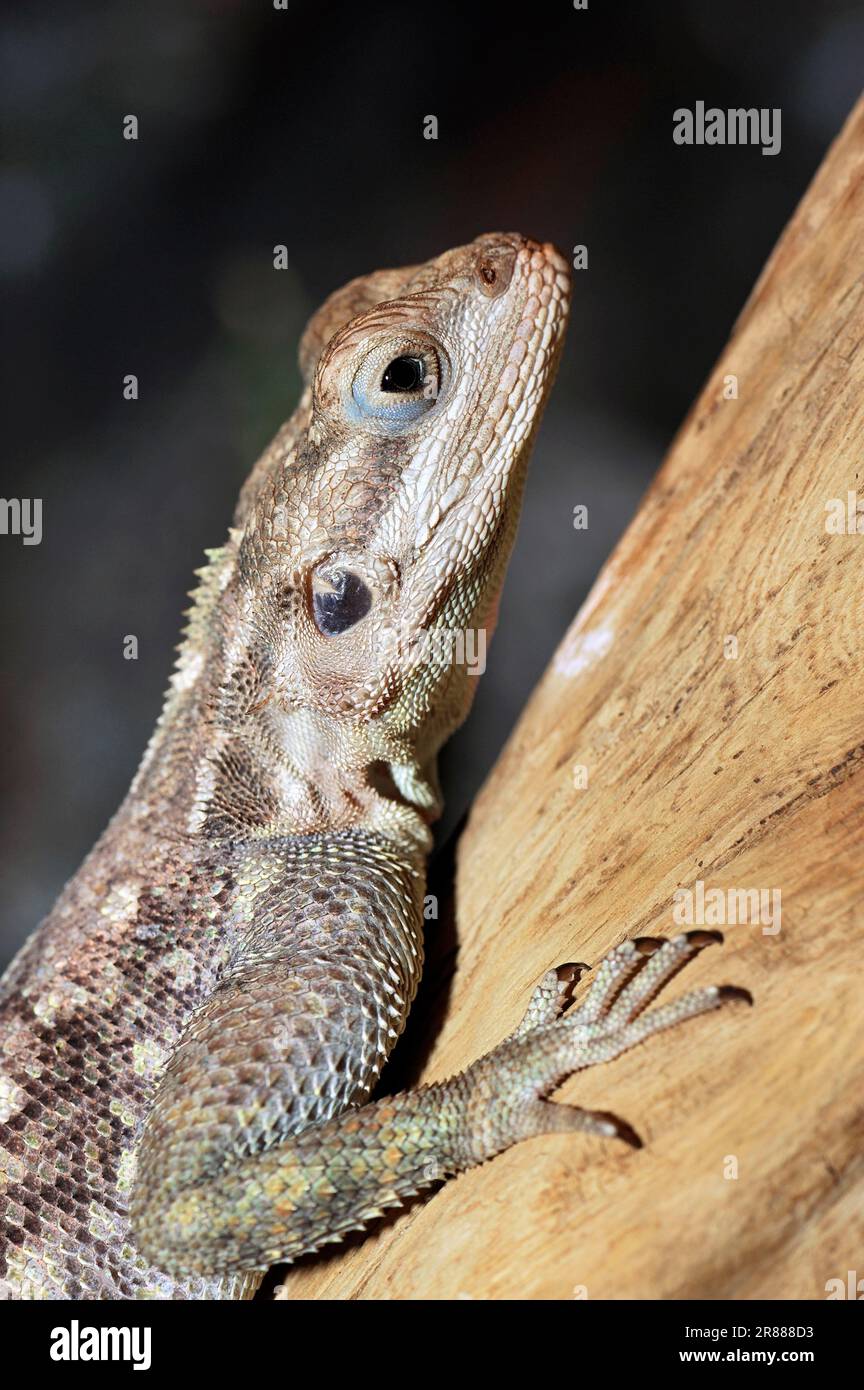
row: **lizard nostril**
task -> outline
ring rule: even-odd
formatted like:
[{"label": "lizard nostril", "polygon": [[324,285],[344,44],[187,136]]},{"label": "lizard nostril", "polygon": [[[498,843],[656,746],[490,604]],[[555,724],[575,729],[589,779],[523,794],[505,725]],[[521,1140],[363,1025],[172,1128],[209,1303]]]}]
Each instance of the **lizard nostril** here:
[{"label": "lizard nostril", "polygon": [[495,298],[506,290],[511,280],[516,258],[515,248],[503,246],[499,248],[485,249],[477,261],[476,270],[479,287],[486,297]]}]

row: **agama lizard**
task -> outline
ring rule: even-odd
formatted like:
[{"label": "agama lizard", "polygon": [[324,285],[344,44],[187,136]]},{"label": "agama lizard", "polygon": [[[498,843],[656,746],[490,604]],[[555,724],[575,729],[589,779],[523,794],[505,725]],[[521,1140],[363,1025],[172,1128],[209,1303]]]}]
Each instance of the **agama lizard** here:
[{"label": "agama lizard", "polygon": [[554,969],[539,983],[519,1030],[457,1077],[385,1100],[368,1099],[406,1019],[421,969],[424,867],[439,801],[436,752],[469,710],[475,678],[435,636],[491,628],[517,520],[529,446],[552,382],[567,315],[569,268],[552,246],[496,233],[425,263],[356,279],[328,299],[308,325],[299,350],[305,386],[299,406],[245,482],[226,545],[207,554],[162,716],[125,802],[54,908],[9,969],[0,998],[0,1177],[3,1199],[0,1287],[7,1297],[248,1297],[266,1268],[335,1240],[413,1194],[528,1137],[562,1129],[633,1138],[614,1118],[546,1101],[560,1079],[741,993],[706,987],[645,1012],[652,995],[711,934],[620,944],[602,963],[583,1004],[566,1009],[578,969]]}]

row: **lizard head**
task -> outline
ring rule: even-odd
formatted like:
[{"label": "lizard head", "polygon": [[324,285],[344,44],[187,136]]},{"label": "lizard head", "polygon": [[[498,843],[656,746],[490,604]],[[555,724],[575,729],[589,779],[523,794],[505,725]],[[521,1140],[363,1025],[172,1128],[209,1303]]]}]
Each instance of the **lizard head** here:
[{"label": "lizard head", "polygon": [[569,277],[566,262],[553,248],[514,234],[492,234],[416,267],[383,271],[353,281],[327,300],[306,328],[299,353],[306,389],[297,411],[248,481],[235,518],[240,549],[229,587],[220,723],[236,738],[283,758],[281,822],[289,802],[305,810],[292,829],[307,827],[310,787],[332,826],[369,813],[368,796],[383,799],[383,822],[399,806],[429,819],[439,808],[433,761],[440,745],[468,713],[514,535],[530,441],[551,385],[567,316]]}]

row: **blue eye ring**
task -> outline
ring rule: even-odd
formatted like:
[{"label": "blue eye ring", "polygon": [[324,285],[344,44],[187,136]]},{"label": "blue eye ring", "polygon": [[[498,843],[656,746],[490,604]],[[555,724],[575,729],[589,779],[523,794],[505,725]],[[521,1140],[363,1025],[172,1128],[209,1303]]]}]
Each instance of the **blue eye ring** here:
[{"label": "blue eye ring", "polygon": [[449,367],[442,350],[423,334],[423,339],[405,340],[380,344],[367,354],[352,380],[350,400],[347,404],[350,416],[359,423],[374,423],[389,433],[398,433],[407,429],[435,408],[441,396],[449,374]]}]

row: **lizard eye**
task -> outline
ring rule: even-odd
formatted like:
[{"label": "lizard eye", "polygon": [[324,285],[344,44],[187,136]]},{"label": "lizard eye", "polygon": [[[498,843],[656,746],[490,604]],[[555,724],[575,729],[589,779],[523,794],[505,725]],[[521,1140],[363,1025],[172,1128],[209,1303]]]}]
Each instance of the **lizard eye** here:
[{"label": "lizard eye", "polygon": [[321,633],[326,636],[338,635],[358,622],[369,612],[373,598],[368,587],[356,574],[344,569],[336,569],[325,573],[322,569],[313,573],[312,588],[312,606],[315,623]]},{"label": "lizard eye", "polygon": [[394,359],[385,369],[381,382],[381,391],[388,392],[411,393],[420,389],[423,385],[425,377],[425,364],[422,358],[404,355]]},{"label": "lizard eye", "polygon": [[431,342],[406,344],[402,352],[391,343],[374,348],[362,362],[352,381],[350,407],[363,418],[375,420],[389,432],[396,433],[418,420],[435,406],[445,384],[446,364],[444,357]]}]

